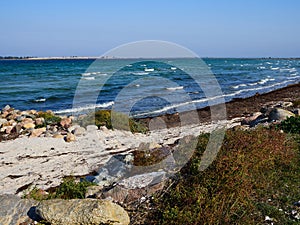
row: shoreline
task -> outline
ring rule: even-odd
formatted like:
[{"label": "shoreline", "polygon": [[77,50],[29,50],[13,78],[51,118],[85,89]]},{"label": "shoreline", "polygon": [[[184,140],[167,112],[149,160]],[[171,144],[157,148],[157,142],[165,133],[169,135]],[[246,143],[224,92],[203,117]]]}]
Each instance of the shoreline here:
[{"label": "shoreline", "polygon": [[[296,83],[298,84],[294,84],[262,94],[257,94],[253,96],[245,98],[235,98],[230,101],[225,103],[227,116],[227,120],[238,118],[246,117],[253,113],[258,112],[264,107],[282,101],[288,102],[292,102],[300,99],[300,83]],[[175,113],[176,114],[166,114],[159,116],[143,118],[136,120],[145,124],[149,123],[151,119],[155,118],[159,118],[163,119],[168,127],[173,127],[180,126],[180,120],[179,115]],[[200,123],[207,123],[211,122],[210,106],[208,106],[197,110]],[[194,112],[182,112],[181,115],[188,116]],[[194,122],[191,117],[191,124]],[[217,105],[213,107],[219,107]]]},{"label": "shoreline", "polygon": [[[100,59],[163,59],[159,57],[157,58],[132,58],[128,57],[124,58],[111,56],[62,56],[44,57],[40,57],[14,56],[0,56],[0,61],[3,60],[76,60],[91,59],[95,60]],[[300,57],[198,57],[196,58],[205,59],[232,59],[253,60],[260,60],[258,59],[267,60],[300,60]],[[170,57],[164,59],[180,59],[185,57],[175,58],[168,58]],[[195,57],[191,57],[189,58],[193,58]]]},{"label": "shoreline", "polygon": [[[40,118],[36,117],[35,121],[27,117],[23,118],[21,123],[28,125],[27,133],[13,140],[5,140],[0,142],[0,146],[2,158],[0,168],[1,172],[0,193],[17,194],[21,195],[24,191],[33,185],[44,190],[58,186],[66,176],[85,176],[96,171],[107,162],[113,155],[124,154],[128,155],[140,149],[144,151],[145,146],[150,149],[158,149],[171,151],[170,149],[176,148],[182,139],[186,137],[197,136],[202,133],[209,133],[213,132],[218,124],[210,123],[210,110],[208,106],[207,108],[197,110],[199,117],[198,123],[194,123],[191,117],[190,123],[180,127],[180,119],[178,114],[164,115],[156,118],[164,119],[167,127],[159,127],[145,134],[122,130],[110,130],[103,126],[98,127],[94,125],[90,125],[85,128],[72,123],[71,117],[66,117],[60,121],[60,125],[52,125],[48,127],[38,128],[34,126]],[[277,106],[279,102],[293,102],[300,99],[300,84],[295,84],[264,94],[260,94],[244,99],[234,99],[233,101],[226,103],[227,116],[227,120],[221,122],[228,129],[243,126],[243,119],[248,118],[253,114],[260,111],[263,107],[270,108]],[[149,124],[152,118],[148,118],[139,121],[145,124]],[[185,112],[186,116],[190,115],[195,112]],[[38,115],[38,112],[30,112],[34,115]],[[296,107],[300,106],[297,102]]]}]

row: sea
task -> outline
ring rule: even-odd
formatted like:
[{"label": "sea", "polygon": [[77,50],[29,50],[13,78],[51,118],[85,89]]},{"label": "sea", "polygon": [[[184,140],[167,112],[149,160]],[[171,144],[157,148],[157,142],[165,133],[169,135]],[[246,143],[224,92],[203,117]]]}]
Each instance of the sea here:
[{"label": "sea", "polygon": [[12,107],[21,110],[35,109],[44,111],[51,110],[58,114],[73,115],[83,114],[93,110],[110,109],[127,113],[133,117],[144,117],[202,108],[215,103],[227,102],[235,98],[243,98],[252,96],[258,93],[266,93],[300,81],[300,60],[294,59],[280,59],[266,58],[262,59],[214,58],[187,58],[177,59],[62,59],[32,60],[0,60],[0,108],[8,104]]}]

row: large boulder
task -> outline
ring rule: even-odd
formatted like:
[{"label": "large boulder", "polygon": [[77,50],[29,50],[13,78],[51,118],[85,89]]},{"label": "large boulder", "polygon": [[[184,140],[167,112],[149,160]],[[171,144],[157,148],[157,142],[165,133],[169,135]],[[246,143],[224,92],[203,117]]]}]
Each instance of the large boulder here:
[{"label": "large boulder", "polygon": [[279,108],[274,108],[269,114],[269,121],[282,121],[288,118],[288,117],[295,116],[295,114],[287,110]]},{"label": "large boulder", "polygon": [[69,200],[57,199],[41,201],[36,208],[36,213],[43,219],[53,225],[63,224],[66,225],[93,225],[104,224],[121,225],[125,225],[129,224],[130,220],[128,215],[126,211],[120,206],[110,201],[93,199],[75,199]]},{"label": "large boulder", "polygon": [[33,222],[32,218],[33,220],[39,220],[34,213],[34,205],[38,203],[37,202],[33,200],[23,199],[15,195],[1,195],[0,198],[1,205],[0,208],[0,224],[3,225],[21,224],[23,223],[25,224]]}]

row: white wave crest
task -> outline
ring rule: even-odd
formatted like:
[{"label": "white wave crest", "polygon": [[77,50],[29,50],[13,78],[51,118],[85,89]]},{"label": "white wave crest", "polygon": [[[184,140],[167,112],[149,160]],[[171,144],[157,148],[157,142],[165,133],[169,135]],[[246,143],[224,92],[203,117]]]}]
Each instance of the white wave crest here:
[{"label": "white wave crest", "polygon": [[179,86],[177,87],[173,87],[165,88],[170,91],[180,90],[184,88],[183,86]]},{"label": "white wave crest", "polygon": [[95,80],[95,77],[85,77],[82,79],[87,80]]},{"label": "white wave crest", "polygon": [[154,70],[154,68],[145,68],[144,71],[147,72],[153,72]]},{"label": "white wave crest", "polygon": [[94,109],[99,108],[107,108],[113,105],[114,105],[114,101],[109,102],[100,104],[88,105],[81,107],[74,108],[62,110],[55,111],[54,113],[59,114],[63,114],[78,113]]},{"label": "white wave crest", "polygon": [[42,98],[34,100],[36,102],[45,102],[46,100],[46,98]]}]

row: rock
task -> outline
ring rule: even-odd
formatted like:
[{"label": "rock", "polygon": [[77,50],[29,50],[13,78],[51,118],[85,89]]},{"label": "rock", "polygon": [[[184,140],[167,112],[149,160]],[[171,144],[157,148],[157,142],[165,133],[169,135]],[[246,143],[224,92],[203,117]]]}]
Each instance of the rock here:
[{"label": "rock", "polygon": [[85,198],[94,198],[102,191],[103,187],[98,185],[94,186],[91,186],[87,187],[86,194],[85,193]]},{"label": "rock", "polygon": [[43,125],[45,123],[45,119],[41,117],[42,118],[36,118],[35,120],[35,124],[38,125]]},{"label": "rock", "polygon": [[73,125],[71,126],[67,129],[69,133],[71,133],[78,127],[80,127],[80,125]]},{"label": "rock", "polygon": [[7,123],[8,121],[5,119],[0,119],[0,127],[2,127],[2,125]]},{"label": "rock", "polygon": [[5,128],[5,132],[6,134],[10,134],[12,131],[14,127],[12,126],[6,126]]},{"label": "rock", "polygon": [[17,116],[16,119],[16,121],[21,122],[26,118],[24,115],[20,115],[22,116]]},{"label": "rock", "polygon": [[86,132],[85,128],[81,127],[78,127],[74,129],[72,133],[76,136],[80,136],[84,134]]},{"label": "rock", "polygon": [[118,154],[120,155],[116,155],[112,156],[106,164],[98,170],[98,175],[95,176],[93,182],[94,182],[101,186],[109,186],[115,182],[116,182],[120,180],[130,173],[132,166],[133,156],[129,157],[130,154],[126,155],[124,155]]},{"label": "rock", "polygon": [[64,118],[60,121],[60,125],[65,128],[66,128],[70,127],[72,122],[71,118]]},{"label": "rock", "polygon": [[51,137],[56,138],[64,138],[64,136],[60,134],[55,134]]},{"label": "rock", "polygon": [[25,117],[22,121],[24,124],[29,123],[34,123],[33,119],[31,118],[29,118]]},{"label": "rock", "polygon": [[275,108],[270,112],[268,117],[269,121],[282,121],[288,118],[288,117],[295,116],[295,114],[289,111],[279,108]]},{"label": "rock", "polygon": [[8,111],[4,111],[4,113],[3,111],[1,116],[2,118],[6,118],[9,114],[9,112]]},{"label": "rock", "polygon": [[1,205],[0,210],[0,224],[2,225],[23,224],[29,224],[33,223],[33,219],[37,221],[41,219],[37,217],[34,212],[34,207],[37,203],[36,201],[27,199],[22,199],[19,197],[15,195],[1,195],[0,198]]},{"label": "rock", "polygon": [[12,108],[8,105],[7,105],[1,110],[4,112],[10,110]]},{"label": "rock", "polygon": [[36,208],[36,213],[43,219],[48,222],[52,224],[77,225],[103,224],[126,225],[130,223],[129,217],[126,211],[120,206],[110,201],[91,199],[77,199],[67,200],[57,199],[41,201]]},{"label": "rock", "polygon": [[282,102],[281,106],[284,108],[288,108],[293,106],[293,103],[291,102]]},{"label": "rock", "polygon": [[[296,110],[295,108],[292,112],[296,115],[300,115],[300,109],[298,107]],[[0,126],[1,126],[1,125],[0,124]]]},{"label": "rock", "polygon": [[101,198],[110,198],[117,202],[122,203],[129,203],[137,200],[145,196],[149,196],[153,194],[158,191],[162,190],[165,184],[166,173],[162,171],[163,172],[155,172],[137,175],[128,178],[123,180],[111,189],[102,193]]},{"label": "rock", "polygon": [[69,132],[65,138],[65,141],[68,142],[72,142],[76,140],[76,139],[75,135],[74,135],[70,133]]},{"label": "rock", "polygon": [[150,144],[149,142],[149,149],[155,149],[163,147],[159,144],[155,142],[151,142]]},{"label": "rock", "polygon": [[38,137],[43,133],[46,131],[46,127],[42,127],[44,128],[40,128],[32,130],[31,133],[30,137]]},{"label": "rock", "polygon": [[103,132],[109,131],[108,130],[108,128],[106,126],[102,126],[98,129]]},{"label": "rock", "polygon": [[264,114],[260,112],[257,112],[255,113],[251,116],[246,118],[241,121],[241,125],[250,125],[248,126],[253,127],[260,123],[263,123],[267,121],[268,119]]},{"label": "rock", "polygon": [[95,125],[88,125],[86,128],[87,132],[94,132],[98,130],[98,127]]},{"label": "rock", "polygon": [[34,129],[35,128],[35,124],[33,123],[26,123],[22,126],[26,129]]},{"label": "rock", "polygon": [[17,124],[15,127],[16,134],[17,132],[18,134],[22,132],[22,125],[21,124]]}]

